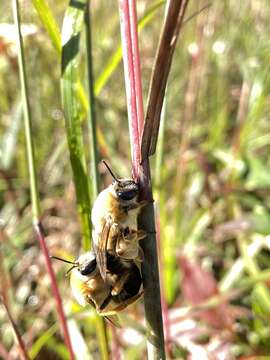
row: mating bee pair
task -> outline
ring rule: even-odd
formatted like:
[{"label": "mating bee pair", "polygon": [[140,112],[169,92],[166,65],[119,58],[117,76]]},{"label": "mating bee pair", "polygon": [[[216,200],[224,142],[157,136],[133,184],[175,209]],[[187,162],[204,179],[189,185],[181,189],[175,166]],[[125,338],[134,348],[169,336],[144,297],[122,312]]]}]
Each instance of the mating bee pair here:
[{"label": "mating bee pair", "polygon": [[83,307],[88,303],[94,306],[99,314],[105,316],[111,315],[125,308],[130,304],[137,300],[141,295],[140,289],[142,282],[140,270],[140,264],[143,260],[143,253],[138,241],[146,236],[145,232],[137,229],[137,217],[141,209],[147,202],[137,202],[139,191],[138,184],[131,179],[117,179],[104,160],[104,163],[114,179],[113,183],[100,193],[94,203],[91,215],[93,227],[93,250],[82,255],[74,262],[69,262],[73,265],[71,269],[71,288],[76,299]]}]

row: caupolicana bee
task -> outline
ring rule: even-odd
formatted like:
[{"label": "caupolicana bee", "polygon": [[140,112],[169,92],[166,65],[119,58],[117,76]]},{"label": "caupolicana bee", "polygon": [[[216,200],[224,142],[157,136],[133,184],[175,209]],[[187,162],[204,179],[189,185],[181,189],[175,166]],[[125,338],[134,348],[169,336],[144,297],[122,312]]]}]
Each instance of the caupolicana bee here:
[{"label": "caupolicana bee", "polygon": [[107,259],[107,271],[105,281],[101,276],[97,263],[95,254],[92,250],[83,254],[76,260],[72,262],[54,256],[52,257],[72,264],[70,271],[70,283],[73,294],[78,303],[82,306],[89,304],[95,308],[98,314],[107,317],[116,313],[124,309],[130,304],[139,299],[142,294],[140,291],[142,280],[139,269],[133,260],[124,263],[118,258],[108,254]]},{"label": "caupolicana bee", "polygon": [[146,201],[138,202],[139,186],[133,179],[118,179],[114,174],[105,161],[103,161],[114,180],[107,188],[100,192],[93,205],[91,218],[94,230],[92,235],[93,239],[93,248],[96,254],[96,259],[102,276],[104,280],[106,276],[106,260],[107,254],[111,254],[125,260],[135,260],[141,262],[143,259],[143,252],[139,245],[139,241],[145,237],[146,233],[142,230],[138,230],[137,223],[137,217],[142,207],[146,205]]}]

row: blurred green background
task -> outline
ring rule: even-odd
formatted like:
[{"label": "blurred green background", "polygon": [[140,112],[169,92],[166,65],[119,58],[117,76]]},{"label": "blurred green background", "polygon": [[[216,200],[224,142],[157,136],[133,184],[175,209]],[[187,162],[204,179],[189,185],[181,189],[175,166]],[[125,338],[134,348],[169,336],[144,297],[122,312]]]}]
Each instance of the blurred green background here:
[{"label": "blurred green background", "polygon": [[[185,23],[176,50],[169,79],[157,154],[151,159],[151,163],[158,227],[163,301],[167,323],[165,328],[169,358],[198,359],[227,359],[270,356],[270,282],[265,281],[270,261],[270,130],[269,108],[270,6],[268,0],[224,1],[214,0],[208,3],[204,1],[190,1],[187,18],[209,3],[209,7]],[[11,6],[3,1],[0,5],[0,276],[1,294],[9,299],[11,311],[33,359],[67,359],[68,355],[61,338],[53,299],[43,257],[31,226],[31,210],[16,47]],[[65,133],[65,126],[60,93],[60,55],[55,49],[37,14],[31,1],[21,1],[21,7],[26,61],[41,202],[47,244],[51,253],[75,259],[81,251],[81,239]],[[122,61],[115,68],[112,58],[120,45],[119,19],[117,2],[92,0],[91,4],[94,74],[98,91],[96,100],[99,148],[102,157],[106,158],[120,177],[131,175],[128,127]],[[99,358],[91,309],[82,310],[73,302],[68,280],[65,276],[66,267],[62,264],[54,263],[59,285],[76,349],[81,350],[78,359]],[[145,16],[152,5],[158,5],[140,33],[140,47],[144,101],[146,105],[149,82],[165,8],[162,1],[137,1],[138,18]],[[145,341],[142,336],[143,306],[141,301],[121,316],[124,328],[109,332],[112,343],[125,359],[138,359],[145,350]],[[9,350],[11,358],[16,358],[18,352],[4,308],[0,307],[0,347]],[[68,1],[48,1],[49,7],[60,28]],[[195,311],[198,304],[205,303],[214,296],[218,297],[217,304],[202,311]],[[86,85],[85,53],[82,47],[80,71],[82,83]],[[103,187],[111,183],[104,168],[99,166]],[[82,127],[86,131],[85,111],[81,109]],[[102,86],[98,87],[111,68],[111,75]]]}]

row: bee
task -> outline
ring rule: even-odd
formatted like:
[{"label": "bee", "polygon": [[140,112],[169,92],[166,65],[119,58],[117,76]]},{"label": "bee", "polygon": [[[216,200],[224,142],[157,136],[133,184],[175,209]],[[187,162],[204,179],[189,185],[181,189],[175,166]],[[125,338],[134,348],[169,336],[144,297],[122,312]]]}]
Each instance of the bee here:
[{"label": "bee", "polygon": [[73,262],[65,260],[55,256],[51,257],[71,264],[72,266],[68,272],[70,272],[70,283],[73,294],[76,300],[81,306],[92,305],[96,310],[99,315],[107,317],[115,314],[124,309],[130,304],[134,302],[141,297],[142,293],[140,290],[142,284],[142,280],[139,268],[133,261],[123,262],[118,258],[110,254],[107,257],[107,271],[105,281],[101,276],[97,263],[95,254],[92,250],[81,255],[78,259]]},{"label": "bee", "polygon": [[111,254],[125,260],[135,260],[141,262],[143,259],[143,253],[138,241],[142,239],[147,235],[144,231],[137,228],[137,218],[142,207],[146,205],[146,201],[138,202],[139,186],[133,179],[118,179],[104,160],[103,161],[114,180],[107,188],[100,192],[93,205],[91,214],[91,218],[94,230],[92,235],[93,239],[93,248],[96,254],[96,258],[100,271],[101,275],[105,280],[106,274],[107,254]]}]

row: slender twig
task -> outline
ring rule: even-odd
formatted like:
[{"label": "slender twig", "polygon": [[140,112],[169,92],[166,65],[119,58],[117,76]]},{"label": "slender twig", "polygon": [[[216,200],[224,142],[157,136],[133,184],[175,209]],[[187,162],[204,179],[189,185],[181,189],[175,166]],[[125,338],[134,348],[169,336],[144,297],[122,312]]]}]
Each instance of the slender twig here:
[{"label": "slender twig", "polygon": [[23,42],[21,34],[20,23],[20,16],[19,9],[18,0],[13,0],[13,12],[14,20],[17,31],[18,60],[19,64],[19,70],[21,86],[21,92],[23,107],[24,119],[26,142],[28,163],[30,184],[31,200],[32,206],[33,220],[37,222],[40,212],[40,208],[39,197],[37,187],[37,180],[35,164],[35,160],[34,147],[32,133],[32,125],[31,118],[29,101],[28,96],[28,90],[25,67],[24,53]]},{"label": "slender twig", "polygon": [[55,276],[52,267],[51,261],[49,257],[47,248],[40,221],[40,203],[38,191],[35,161],[34,146],[32,132],[32,126],[29,102],[27,81],[25,69],[25,64],[23,44],[20,27],[20,15],[18,3],[18,0],[13,0],[13,7],[14,19],[17,30],[17,43],[19,51],[18,54],[20,78],[21,83],[23,107],[24,113],[25,131],[29,172],[30,180],[30,186],[32,209],[33,219],[33,223],[40,245],[45,257],[47,268],[51,281],[53,293],[56,301],[59,318],[63,329],[64,337],[71,359],[74,359],[74,355],[69,334],[59,291],[57,287]]},{"label": "slender twig", "polygon": [[57,311],[62,326],[65,342],[70,354],[70,359],[75,359],[68,329],[66,319],[63,308],[61,296],[58,288],[55,273],[54,273],[48,249],[46,244],[45,239],[43,228],[41,222],[34,224],[34,225],[39,242],[41,248],[45,257],[46,266],[50,277],[52,289],[53,294],[56,302]]},{"label": "slender twig", "polygon": [[[98,195],[99,188],[98,165],[97,135],[96,122],[95,102],[94,85],[93,65],[92,56],[92,48],[91,25],[91,15],[89,7],[90,6],[89,1],[86,6],[85,15],[86,43],[87,68],[88,80],[89,105],[88,109],[88,119],[89,135],[91,163],[91,171],[92,179],[91,183],[92,187],[92,199],[95,199]],[[109,348],[105,320],[96,314],[96,325],[97,335],[99,343],[99,347],[101,354],[103,360],[109,360]]]}]

